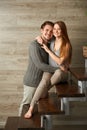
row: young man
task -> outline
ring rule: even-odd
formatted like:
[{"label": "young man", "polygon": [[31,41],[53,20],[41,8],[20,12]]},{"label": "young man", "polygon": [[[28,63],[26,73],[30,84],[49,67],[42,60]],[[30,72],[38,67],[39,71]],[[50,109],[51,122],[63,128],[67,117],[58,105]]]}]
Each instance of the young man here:
[{"label": "young man", "polygon": [[[22,103],[21,103],[19,111],[19,117],[21,114],[23,105],[26,104],[30,104],[31,101],[35,92],[35,91],[39,84],[42,78],[43,72],[47,72],[54,73],[57,68],[55,67],[51,67],[53,66],[48,65],[48,55],[45,51],[37,41],[38,40],[34,40],[30,45],[29,43],[29,62],[28,67],[26,73],[24,77],[24,91]],[[54,24],[50,21],[45,21],[41,26],[41,36],[44,41],[45,44],[49,46],[49,44],[48,43],[51,38],[52,38],[53,34],[53,28]],[[47,81],[46,83],[48,84]]]}]

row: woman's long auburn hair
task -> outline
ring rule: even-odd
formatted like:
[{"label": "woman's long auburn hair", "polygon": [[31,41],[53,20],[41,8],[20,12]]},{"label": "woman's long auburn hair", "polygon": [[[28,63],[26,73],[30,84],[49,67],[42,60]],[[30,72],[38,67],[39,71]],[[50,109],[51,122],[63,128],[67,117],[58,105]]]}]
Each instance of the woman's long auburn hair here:
[{"label": "woman's long auburn hair", "polygon": [[53,25],[58,24],[61,30],[62,42],[62,44],[60,50],[60,57],[67,57],[67,61],[70,63],[71,63],[72,53],[72,48],[68,35],[66,26],[64,22],[62,21],[58,21],[54,23],[55,24]]}]

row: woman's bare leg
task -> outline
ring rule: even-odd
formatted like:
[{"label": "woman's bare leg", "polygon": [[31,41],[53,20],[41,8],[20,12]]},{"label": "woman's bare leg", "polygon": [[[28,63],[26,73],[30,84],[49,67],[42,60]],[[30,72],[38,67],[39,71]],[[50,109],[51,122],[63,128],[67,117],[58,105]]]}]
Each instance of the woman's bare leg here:
[{"label": "woman's bare leg", "polygon": [[52,75],[53,74],[47,73],[49,72],[44,72],[43,75],[42,79],[39,84],[39,85],[36,90],[34,95],[30,104],[30,107],[28,111],[24,116],[26,118],[31,118],[32,116],[33,111],[34,107],[34,106],[38,101],[40,98],[45,98],[47,95],[48,91],[48,87],[50,83],[50,79]]}]

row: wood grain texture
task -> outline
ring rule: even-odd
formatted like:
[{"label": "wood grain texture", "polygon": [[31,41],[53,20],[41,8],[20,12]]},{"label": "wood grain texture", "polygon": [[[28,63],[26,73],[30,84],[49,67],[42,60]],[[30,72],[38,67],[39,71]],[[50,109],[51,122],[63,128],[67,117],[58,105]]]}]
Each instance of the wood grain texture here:
[{"label": "wood grain texture", "polygon": [[40,25],[46,20],[51,20],[53,21],[62,20],[66,23],[73,50],[72,66],[75,67],[83,67],[84,65],[84,59],[82,55],[82,45],[87,42],[87,0],[35,0],[0,0],[0,122],[6,122],[7,117],[10,116],[17,116],[20,103],[22,99],[23,85],[23,78],[28,62],[28,46],[31,41],[38,35],[40,34],[39,29],[40,29]]}]

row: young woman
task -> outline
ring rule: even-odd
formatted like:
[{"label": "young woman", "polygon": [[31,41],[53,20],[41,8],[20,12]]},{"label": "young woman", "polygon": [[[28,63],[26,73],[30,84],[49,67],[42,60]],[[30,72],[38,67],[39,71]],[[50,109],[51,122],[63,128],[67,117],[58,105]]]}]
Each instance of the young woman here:
[{"label": "young woman", "polygon": [[[42,43],[42,47],[49,55],[49,64],[55,67],[59,67],[58,68],[55,72],[54,74],[46,72],[44,72],[42,79],[39,85],[36,90],[30,105],[30,107],[28,111],[24,116],[26,118],[30,118],[32,115],[34,108],[35,103],[41,98],[42,94],[46,93],[45,94],[44,98],[45,97],[49,89],[54,85],[60,82],[64,82],[67,81],[68,77],[68,70],[71,63],[72,51],[72,47],[67,33],[67,29],[65,23],[62,21],[58,21],[54,23],[53,34],[54,35],[51,41],[50,46],[50,50],[46,45],[45,43],[44,45],[44,41],[42,36],[41,38],[40,35],[37,39],[39,43],[40,42],[41,45]],[[45,85],[45,81],[46,82],[49,81],[48,84]]]}]

